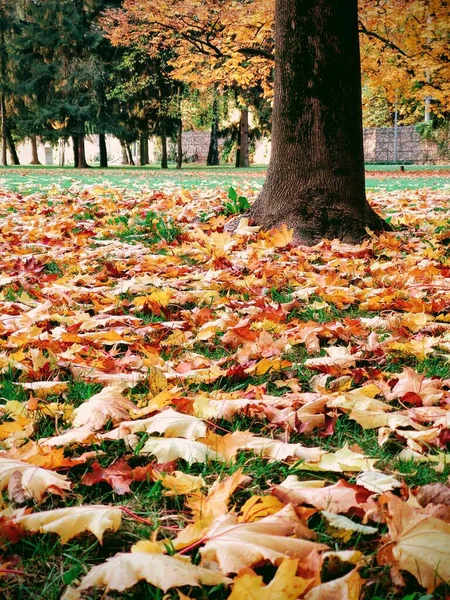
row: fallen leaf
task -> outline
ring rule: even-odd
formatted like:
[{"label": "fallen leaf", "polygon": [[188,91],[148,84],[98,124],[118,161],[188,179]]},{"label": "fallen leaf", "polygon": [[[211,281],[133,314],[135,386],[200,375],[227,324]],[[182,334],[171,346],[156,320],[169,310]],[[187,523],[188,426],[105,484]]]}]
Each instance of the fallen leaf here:
[{"label": "fallen leaf", "polygon": [[128,419],[130,411],[136,408],[135,405],[122,394],[122,388],[111,386],[107,386],[100,392],[90,398],[74,410],[74,418],[72,424],[74,428],[88,427],[94,431],[100,430],[109,419],[116,423]]},{"label": "fallen leaf", "polygon": [[40,503],[45,492],[56,494],[62,496],[71,489],[71,484],[67,477],[53,472],[52,471],[23,462],[0,457],[0,490],[5,490],[8,486],[15,473],[19,473],[21,477],[20,484],[23,494],[25,498],[33,498]]},{"label": "fallen leaf", "polygon": [[26,530],[34,532],[47,533],[49,532],[58,534],[61,539],[61,544],[64,544],[74,537],[85,531],[89,531],[95,535],[101,544],[105,530],[117,531],[121,523],[121,509],[108,506],[91,505],[89,506],[79,506],[50,510],[23,516],[17,519],[17,523]]},{"label": "fallen leaf", "polygon": [[204,477],[191,475],[180,471],[174,471],[173,473],[161,474],[157,476],[165,490],[163,494],[168,497],[180,495],[186,495],[207,486],[203,478]]},{"label": "fallen leaf", "polygon": [[344,447],[333,453],[327,453],[323,455],[317,463],[306,461],[302,464],[302,469],[314,471],[352,472],[368,471],[372,469],[378,459],[370,459],[362,453],[351,451],[346,443]]},{"label": "fallen leaf", "polygon": [[302,524],[298,518],[292,505],[287,505],[279,512],[264,518],[254,523],[243,523],[239,524],[236,516],[231,514],[219,516],[212,524],[207,535],[206,543],[200,550],[203,560],[217,562],[221,571],[225,573],[237,573],[244,567],[250,567],[266,560],[276,565],[281,563],[284,558],[294,558],[305,559],[311,552],[328,549],[325,545],[291,537]]},{"label": "fallen leaf", "polygon": [[273,579],[265,586],[263,583],[263,578],[250,570],[241,574],[234,579],[233,588],[228,600],[295,600],[302,595],[309,586],[312,580],[305,579],[296,576],[299,560],[284,559],[278,568]]},{"label": "fallen leaf", "polygon": [[121,592],[130,588],[140,581],[144,580],[165,592],[169,589],[174,587],[207,585],[212,586],[223,584],[228,585],[232,581],[218,572],[193,565],[177,558],[160,554],[138,553],[119,553],[105,562],[92,568],[82,580],[76,591],[79,595],[70,597],[81,598],[80,592],[94,586],[102,586],[106,591],[113,590]]},{"label": "fallen leaf", "polygon": [[210,447],[198,441],[187,440],[183,438],[149,438],[139,452],[140,455],[150,454],[155,455],[159,463],[166,463],[181,458],[190,464],[198,462],[203,463],[208,460],[225,461],[224,457]]},{"label": "fallen leaf", "polygon": [[380,565],[386,564],[410,572],[429,593],[442,583],[447,583],[450,579],[450,525],[439,519],[422,513],[409,506],[392,493],[388,492],[380,497],[379,502],[384,509],[389,532],[384,540],[384,544],[377,554],[377,559]]},{"label": "fallen leaf", "polygon": [[240,511],[240,515],[238,519],[239,522],[254,522],[260,519],[278,512],[283,508],[284,504],[274,496],[270,495],[265,496],[253,496],[245,502]]},{"label": "fallen leaf", "polygon": [[276,497],[285,502],[289,502],[296,505],[301,504],[308,504],[321,510],[325,510],[334,513],[346,513],[353,509],[364,510],[365,503],[372,493],[362,486],[352,485],[341,479],[338,483],[332,485],[320,488],[316,487],[304,487],[310,482],[300,482],[296,476],[290,475],[282,483],[273,487],[272,492]]},{"label": "fallen leaf", "polygon": [[305,600],[359,600],[363,583],[364,581],[360,576],[356,568],[349,573],[342,577],[319,585],[308,592],[305,597]]}]

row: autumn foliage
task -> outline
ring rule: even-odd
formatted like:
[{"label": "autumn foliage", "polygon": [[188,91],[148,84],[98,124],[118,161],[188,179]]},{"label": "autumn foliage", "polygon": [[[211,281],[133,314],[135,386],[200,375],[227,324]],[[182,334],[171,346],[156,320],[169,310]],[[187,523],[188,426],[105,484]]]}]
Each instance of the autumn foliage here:
[{"label": "autumn foliage", "polygon": [[[195,597],[197,586],[220,586],[222,598],[367,598],[373,589],[424,590],[431,592],[450,577],[448,489],[443,483],[424,484],[448,477],[449,327],[447,197],[439,192],[380,193],[373,200],[398,229],[353,246],[327,240],[312,248],[295,245],[287,228],[263,232],[242,219],[234,235],[224,230],[224,192],[180,189],[141,193],[95,185],[63,193],[56,189],[26,197],[2,191],[1,367],[3,379],[0,434],[1,541],[0,589],[18,590],[27,576],[26,544],[50,535],[65,547],[106,543],[101,557],[91,560],[59,589],[65,599],[76,599],[95,586],[120,593],[143,581],[164,591],[177,588],[180,598]],[[156,510],[139,498],[150,491],[156,497]],[[411,473],[422,469],[427,478],[414,485]],[[45,579],[47,566],[41,563],[35,577]]]}]

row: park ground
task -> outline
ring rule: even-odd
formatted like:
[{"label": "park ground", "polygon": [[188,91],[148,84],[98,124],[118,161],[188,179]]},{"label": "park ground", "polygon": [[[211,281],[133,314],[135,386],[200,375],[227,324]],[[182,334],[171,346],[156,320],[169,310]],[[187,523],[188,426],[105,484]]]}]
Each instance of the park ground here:
[{"label": "park ground", "polygon": [[[259,232],[243,219],[235,234],[224,231],[225,223],[247,208],[263,184],[265,169],[185,168],[181,171],[144,168],[85,170],[17,167],[0,170],[0,487],[4,492],[0,511],[0,597],[10,600],[57,600],[70,585],[75,590],[90,569],[121,552],[186,557],[190,565],[222,563],[210,528],[227,514],[236,529],[276,517],[292,502],[304,536],[328,547],[329,557],[321,563],[308,558],[302,579],[307,600],[330,596],[329,582],[338,582],[333,597],[377,600],[447,598],[448,559],[436,558],[448,515],[448,501],[433,501],[430,485],[449,482],[448,407],[450,396],[450,167],[378,166],[369,164],[366,172],[368,199],[395,229],[354,247],[327,240],[312,248],[294,245],[290,231]],[[109,591],[107,598],[154,600],[166,598],[226,599],[233,588],[223,584],[198,588],[179,584],[167,592],[141,581],[123,592]],[[42,531],[41,512],[80,506],[100,505],[119,508],[109,525],[87,518],[86,531],[69,518]],[[242,561],[269,582],[275,577],[273,566]],[[234,580],[234,598],[254,598],[239,591],[246,573]],[[84,594],[90,600],[105,597],[102,585]],[[38,483],[27,480],[29,466],[41,468]],[[6,466],[18,460],[13,478]],[[414,551],[407,536],[418,536]],[[25,506],[36,521],[22,515]],[[229,542],[231,561],[237,554]]]}]

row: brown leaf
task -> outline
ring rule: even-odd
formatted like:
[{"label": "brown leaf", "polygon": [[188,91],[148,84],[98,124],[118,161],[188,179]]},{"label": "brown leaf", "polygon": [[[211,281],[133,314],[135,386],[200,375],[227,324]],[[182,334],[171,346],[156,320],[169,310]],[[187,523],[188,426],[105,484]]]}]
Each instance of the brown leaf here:
[{"label": "brown leaf", "polygon": [[117,494],[121,495],[132,492],[129,485],[132,481],[132,476],[133,470],[124,459],[120,459],[109,467],[103,469],[97,461],[95,461],[92,466],[92,472],[85,474],[81,480],[81,483],[85,485],[90,486],[100,482],[106,482],[112,487]]},{"label": "brown leaf", "polygon": [[379,501],[385,512],[389,533],[386,537],[384,546],[378,551],[377,558],[379,564],[387,564],[407,571],[414,575],[420,584],[427,589],[427,592],[432,592],[437,586],[450,580],[450,551],[449,547],[450,533],[450,525],[439,519],[422,513],[414,509],[389,492],[379,497]]},{"label": "brown leaf", "polygon": [[362,513],[365,507],[366,500],[374,493],[361,486],[350,484],[343,480],[339,480],[338,483],[324,487],[306,487],[308,482],[300,482],[297,477],[291,475],[283,482],[273,488],[272,492],[276,497],[285,502],[290,502],[296,505],[303,504],[307,504],[315,507],[321,510],[325,510],[334,513],[346,513],[353,509]]},{"label": "brown leaf", "polygon": [[231,514],[224,515],[216,519],[211,526],[207,535],[207,541],[200,551],[204,560],[217,562],[223,573],[237,573],[244,567],[250,567],[267,560],[277,565],[285,558],[298,558],[303,560],[314,551],[318,551],[328,549],[325,545],[291,537],[297,530],[299,526],[305,527],[298,518],[292,505],[287,505],[279,512],[264,518],[256,522],[239,524],[236,516]]}]

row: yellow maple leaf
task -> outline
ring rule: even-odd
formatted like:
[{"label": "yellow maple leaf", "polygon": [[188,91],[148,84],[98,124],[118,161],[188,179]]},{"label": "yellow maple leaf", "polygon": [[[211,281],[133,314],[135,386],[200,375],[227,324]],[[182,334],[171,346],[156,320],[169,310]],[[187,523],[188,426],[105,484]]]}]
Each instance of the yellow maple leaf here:
[{"label": "yellow maple leaf", "polygon": [[120,508],[114,508],[109,506],[95,505],[83,506],[70,507],[46,511],[23,516],[17,519],[18,524],[28,531],[31,531],[44,533],[48,532],[57,533],[61,539],[61,544],[64,544],[74,537],[85,531],[89,531],[94,534],[101,543],[103,537],[103,533],[107,530],[117,531],[120,526],[122,513]]},{"label": "yellow maple leaf", "polygon": [[235,578],[232,592],[228,600],[295,600],[301,596],[314,580],[310,579],[305,579],[296,576],[299,560],[291,559],[286,558],[281,563],[274,577],[270,583],[264,586],[262,576],[256,575],[252,570],[248,569]]}]

